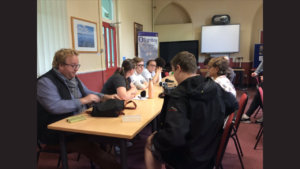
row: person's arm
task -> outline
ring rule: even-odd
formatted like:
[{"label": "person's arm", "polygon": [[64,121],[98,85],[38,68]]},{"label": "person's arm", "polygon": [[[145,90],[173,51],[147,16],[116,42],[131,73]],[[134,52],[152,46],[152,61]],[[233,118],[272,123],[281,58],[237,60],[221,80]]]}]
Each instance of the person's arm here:
[{"label": "person's arm", "polygon": [[142,90],[144,90],[148,88],[148,83],[145,78],[141,75],[140,76],[140,80],[143,86],[141,89]]},{"label": "person's arm", "polygon": [[152,78],[151,73],[146,69],[144,70],[143,71],[141,74],[145,79],[148,83],[149,82],[149,78]]},{"label": "person's arm", "polygon": [[128,100],[134,97],[135,97],[136,89],[135,87],[130,89],[131,90],[126,91],[126,88],[124,87],[118,87],[117,90],[117,94],[121,100]]},{"label": "person's arm", "polygon": [[153,84],[154,84],[159,81],[159,73],[160,75],[162,71],[162,67],[157,67],[155,70],[155,74],[153,78]]},{"label": "person's arm", "polygon": [[263,60],[258,67],[255,72],[257,74],[261,73],[263,70]]},{"label": "person's arm", "polygon": [[83,84],[81,80],[80,81],[82,85],[83,89],[83,91],[87,94],[85,95],[92,94],[96,95],[100,98],[105,95],[102,93],[95,92],[90,90]]},{"label": "person's arm", "polygon": [[37,99],[40,103],[49,113],[54,114],[63,114],[67,112],[73,112],[78,111],[81,107],[82,104],[86,104],[93,101],[97,102],[100,100],[97,95],[90,94],[88,95],[84,98],[67,100],[61,99],[61,96],[60,96],[57,88],[51,80],[45,77],[44,77],[37,82]]},{"label": "person's arm", "polygon": [[263,61],[262,61],[256,70],[256,71],[251,74],[252,77],[255,77],[256,76],[263,71]]},{"label": "person's arm", "polygon": [[171,97],[168,103],[165,121],[164,123],[165,127],[161,130],[156,133],[153,137],[152,142],[155,148],[159,151],[168,151],[182,146],[186,144],[186,138],[189,131],[190,124],[190,120],[188,119],[187,118],[187,112],[186,101],[182,98],[175,99]]}]

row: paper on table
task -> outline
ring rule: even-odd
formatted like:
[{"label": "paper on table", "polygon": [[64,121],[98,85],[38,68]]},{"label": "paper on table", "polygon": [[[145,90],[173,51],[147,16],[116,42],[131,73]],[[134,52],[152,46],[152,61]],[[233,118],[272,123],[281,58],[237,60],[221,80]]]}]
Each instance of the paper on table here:
[{"label": "paper on table", "polygon": [[145,100],[149,97],[148,96],[147,94],[146,97],[142,97],[139,95],[138,95],[135,97],[131,99],[138,100]]}]

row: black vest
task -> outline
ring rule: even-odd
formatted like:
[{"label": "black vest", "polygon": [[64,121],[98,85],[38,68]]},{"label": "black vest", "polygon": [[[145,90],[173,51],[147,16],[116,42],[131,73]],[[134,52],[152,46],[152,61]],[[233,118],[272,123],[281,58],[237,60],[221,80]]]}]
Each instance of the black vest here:
[{"label": "black vest", "polygon": [[[50,114],[37,100],[37,137],[41,142],[46,143],[50,143],[54,144],[59,142],[59,134],[57,130],[53,130],[47,129],[48,125],[55,122],[70,116],[73,115],[73,112],[67,112],[63,114]],[[37,81],[44,77],[46,77],[50,79],[54,84],[57,87],[60,97],[65,100],[70,100],[72,99],[71,94],[69,90],[67,85],[65,83],[57,74],[52,68],[51,70],[46,73],[37,79]],[[87,96],[86,95],[83,90],[82,84],[81,84],[79,80],[75,75],[75,79],[76,79],[78,83],[78,87],[83,97]]]}]

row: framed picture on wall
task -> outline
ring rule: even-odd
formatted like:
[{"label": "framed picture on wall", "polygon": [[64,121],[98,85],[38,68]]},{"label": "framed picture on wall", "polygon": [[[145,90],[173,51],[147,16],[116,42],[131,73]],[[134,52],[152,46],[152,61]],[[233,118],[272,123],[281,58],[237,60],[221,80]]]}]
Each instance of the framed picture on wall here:
[{"label": "framed picture on wall", "polygon": [[143,25],[142,25],[138,23],[134,22],[134,46],[135,56],[138,56],[138,31],[143,31]]},{"label": "framed picture on wall", "polygon": [[98,53],[98,45],[97,36],[98,38],[97,29],[97,23],[95,22],[90,21],[74,17],[71,17],[72,40],[73,49],[74,49],[81,53]]}]

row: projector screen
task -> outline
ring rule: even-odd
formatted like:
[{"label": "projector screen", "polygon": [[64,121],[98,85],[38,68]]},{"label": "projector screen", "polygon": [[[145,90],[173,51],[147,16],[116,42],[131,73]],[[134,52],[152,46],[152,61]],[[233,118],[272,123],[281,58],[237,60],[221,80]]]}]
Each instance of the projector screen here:
[{"label": "projector screen", "polygon": [[232,25],[220,25],[202,26],[201,37],[201,53],[234,53],[239,52],[239,48],[240,30],[240,24],[236,24]]}]

